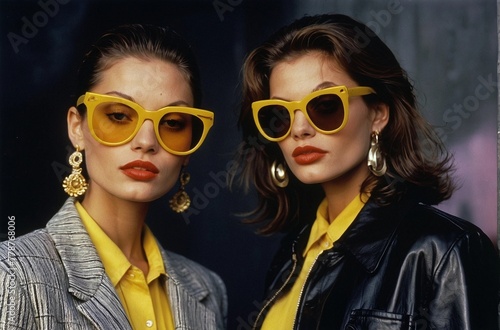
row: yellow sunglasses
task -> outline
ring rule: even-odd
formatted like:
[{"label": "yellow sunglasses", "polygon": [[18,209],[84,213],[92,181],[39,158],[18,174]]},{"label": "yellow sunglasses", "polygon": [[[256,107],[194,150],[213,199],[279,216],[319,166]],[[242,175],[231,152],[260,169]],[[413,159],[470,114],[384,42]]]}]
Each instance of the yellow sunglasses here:
[{"label": "yellow sunglasses", "polygon": [[146,110],[136,102],[119,97],[88,92],[78,98],[77,106],[84,104],[87,109],[87,120],[91,134],[100,143],[110,146],[116,146],[124,144],[132,140],[139,130],[145,120],[151,120],[154,124],[155,134],[161,146],[167,151],[176,155],[189,155],[198,149],[205,139],[210,129],[213,125],[214,113],[206,110],[182,106],[169,106],[153,111]]},{"label": "yellow sunglasses", "polygon": [[347,123],[349,112],[349,97],[375,94],[375,91],[370,87],[363,86],[350,88],[343,86],[336,86],[312,92],[300,101],[286,101],[277,99],[263,100],[252,102],[253,117],[259,132],[267,139],[274,142],[281,141],[290,134],[294,119],[294,114],[296,110],[301,111],[314,129],[323,134],[332,134],[341,130]]}]

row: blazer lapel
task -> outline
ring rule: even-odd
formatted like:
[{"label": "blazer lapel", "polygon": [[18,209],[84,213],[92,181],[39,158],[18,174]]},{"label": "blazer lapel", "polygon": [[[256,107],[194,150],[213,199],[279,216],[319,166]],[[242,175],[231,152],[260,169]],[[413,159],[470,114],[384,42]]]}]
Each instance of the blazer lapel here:
[{"label": "blazer lapel", "polygon": [[92,297],[82,303],[77,307],[81,313],[87,317],[98,329],[117,329],[132,330],[131,326],[120,302],[111,284],[107,285],[103,280],[103,285],[101,285]]},{"label": "blazer lapel", "polygon": [[61,209],[47,224],[47,229],[53,240],[66,270],[69,282],[69,292],[74,296],[78,310],[84,315],[99,329],[131,329],[129,321],[113,286],[105,272],[104,267],[91,240],[82,223],[74,205],[75,199],[69,197]]}]

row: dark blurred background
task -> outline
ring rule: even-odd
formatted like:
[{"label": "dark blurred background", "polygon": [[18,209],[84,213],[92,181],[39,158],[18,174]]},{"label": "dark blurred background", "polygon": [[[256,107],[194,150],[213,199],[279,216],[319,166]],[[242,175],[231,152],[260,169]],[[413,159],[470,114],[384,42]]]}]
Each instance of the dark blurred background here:
[{"label": "dark blurred background", "polygon": [[229,329],[248,329],[261,303],[264,276],[280,237],[257,237],[254,227],[242,224],[237,214],[254,208],[255,198],[238,190],[229,191],[224,180],[241,138],[236,123],[240,92],[240,69],[245,55],[281,26],[307,14],[334,12],[348,14],[368,24],[393,50],[414,81],[422,110],[455,155],[458,169],[456,175],[463,187],[440,208],[476,223],[496,242],[497,222],[497,47],[496,2],[492,0],[423,0],[347,1],[309,0],[209,0],[117,1],[63,0],[0,0],[0,155],[0,240],[7,238],[7,217],[15,217],[16,237],[43,226],[67,199],[60,185],[69,171],[67,158],[72,150],[66,131],[66,111],[76,101],[71,96],[76,71],[85,49],[105,30],[122,23],[149,23],[172,26],[192,44],[199,59],[204,87],[203,106],[216,112],[215,125],[203,147],[192,156],[188,169],[192,178],[187,190],[192,200],[192,207],[185,216],[174,214],[168,207],[169,195],[154,203],[148,222],[163,246],[195,260],[218,272],[226,283],[230,300]]}]

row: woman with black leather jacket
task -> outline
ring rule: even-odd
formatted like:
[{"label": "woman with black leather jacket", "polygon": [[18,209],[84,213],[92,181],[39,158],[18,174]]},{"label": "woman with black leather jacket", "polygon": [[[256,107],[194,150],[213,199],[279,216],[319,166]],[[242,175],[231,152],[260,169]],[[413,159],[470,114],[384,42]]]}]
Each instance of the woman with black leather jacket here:
[{"label": "woman with black leather jacket", "polygon": [[451,174],[453,170],[452,160],[442,143],[418,111],[412,85],[390,49],[365,25],[343,15],[322,15],[303,18],[280,30],[261,46],[250,53],[245,62],[243,72],[243,101],[239,122],[246,143],[239,154],[243,184],[254,184],[258,192],[260,204],[251,222],[262,224],[261,233],[288,232],[269,272],[267,296],[255,321],[254,328],[276,329],[498,329],[498,256],[489,238],[471,223],[430,207],[450,197],[454,189]]}]

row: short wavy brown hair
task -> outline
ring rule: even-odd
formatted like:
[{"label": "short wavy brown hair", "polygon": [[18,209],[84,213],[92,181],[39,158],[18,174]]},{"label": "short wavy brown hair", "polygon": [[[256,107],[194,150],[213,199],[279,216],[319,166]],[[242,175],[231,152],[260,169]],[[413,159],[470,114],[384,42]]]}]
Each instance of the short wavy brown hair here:
[{"label": "short wavy brown hair", "polygon": [[265,234],[286,230],[295,225],[314,219],[314,213],[325,192],[317,185],[305,185],[291,174],[290,184],[285,188],[278,188],[272,182],[269,170],[273,161],[285,162],[277,143],[267,141],[258,132],[252,116],[251,102],[269,98],[269,78],[273,69],[278,63],[304,54],[311,51],[320,51],[336,61],[359,85],[372,87],[377,94],[363,97],[367,104],[382,102],[389,106],[389,122],[380,134],[380,145],[387,162],[387,173],[381,177],[371,175],[362,183],[361,192],[370,192],[372,199],[382,205],[398,201],[402,196],[409,193],[416,194],[421,201],[428,204],[436,204],[450,197],[455,187],[451,178],[453,169],[452,158],[432,128],[418,111],[413,86],[392,52],[373,31],[363,24],[345,15],[327,14],[315,16],[306,16],[281,29],[262,45],[251,52],[246,59],[243,69],[243,95],[239,123],[244,142],[236,155],[240,165],[238,181],[246,188],[254,185],[259,195],[259,207],[248,214],[248,222],[261,224],[259,232]]}]

